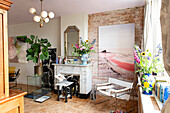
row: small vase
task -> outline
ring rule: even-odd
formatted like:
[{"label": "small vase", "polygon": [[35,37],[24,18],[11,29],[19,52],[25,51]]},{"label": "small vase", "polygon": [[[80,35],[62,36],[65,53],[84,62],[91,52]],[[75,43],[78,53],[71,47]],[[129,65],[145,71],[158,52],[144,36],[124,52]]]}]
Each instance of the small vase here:
[{"label": "small vase", "polygon": [[88,54],[83,54],[81,57],[82,65],[87,65],[88,58]]},{"label": "small vase", "polygon": [[153,76],[151,75],[153,74],[150,74],[146,73],[142,75],[141,79],[142,89],[142,93],[148,95],[152,95],[152,91],[154,87],[155,83],[155,80]]}]

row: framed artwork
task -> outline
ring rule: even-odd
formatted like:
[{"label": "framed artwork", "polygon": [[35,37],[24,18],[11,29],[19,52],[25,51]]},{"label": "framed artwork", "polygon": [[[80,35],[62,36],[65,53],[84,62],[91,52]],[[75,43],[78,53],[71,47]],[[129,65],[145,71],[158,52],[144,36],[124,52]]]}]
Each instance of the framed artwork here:
[{"label": "framed artwork", "polygon": [[9,49],[8,53],[9,61],[11,63],[27,63],[26,55],[26,51],[28,47],[28,45],[25,41],[27,37],[28,36],[18,36],[14,37],[9,37],[8,40],[8,46],[9,44],[8,49],[9,47],[8,51]]},{"label": "framed artwork", "polygon": [[134,44],[135,28],[135,24],[133,23],[131,24],[123,24],[117,25],[103,26],[99,26],[99,76],[102,77],[112,77],[120,79],[129,80],[133,80],[134,78],[134,59],[133,48]]}]

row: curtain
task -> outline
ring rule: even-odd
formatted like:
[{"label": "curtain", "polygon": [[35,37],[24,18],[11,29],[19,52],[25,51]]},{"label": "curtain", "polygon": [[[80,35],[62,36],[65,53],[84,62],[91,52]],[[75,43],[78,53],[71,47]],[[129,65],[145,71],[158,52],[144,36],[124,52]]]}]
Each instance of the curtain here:
[{"label": "curtain", "polygon": [[161,44],[162,46],[162,38],[161,25],[160,20],[161,6],[161,0],[152,0],[152,31],[153,43],[152,47],[153,45],[153,54],[156,54],[157,50],[156,50],[158,45]]},{"label": "curtain", "polygon": [[145,52],[148,48],[153,54],[156,54],[156,49],[158,45],[162,43],[161,36],[162,38],[161,31],[160,16],[161,4],[161,0],[146,0],[145,5],[145,15],[144,30],[144,34],[143,49]]},{"label": "curtain", "polygon": [[152,9],[152,4],[151,0],[146,0],[145,3],[145,13],[144,28],[144,38],[143,42],[142,46],[143,44],[143,49],[144,51],[149,48],[151,49],[149,50],[153,50],[152,46],[150,45],[153,45],[153,41],[151,40],[153,40],[152,33],[152,14],[151,16],[152,12],[151,13]]},{"label": "curtain", "polygon": [[[169,0],[162,0],[161,16],[161,20],[162,36],[162,41],[163,53],[164,65],[165,69],[170,77],[170,7]],[[170,113],[170,95],[168,99],[166,102],[163,107],[161,111],[161,113]]]},{"label": "curtain", "polygon": [[170,9],[169,0],[162,0],[161,16],[161,20],[162,34],[162,40],[163,54],[164,62],[164,66],[169,76],[170,74]]}]

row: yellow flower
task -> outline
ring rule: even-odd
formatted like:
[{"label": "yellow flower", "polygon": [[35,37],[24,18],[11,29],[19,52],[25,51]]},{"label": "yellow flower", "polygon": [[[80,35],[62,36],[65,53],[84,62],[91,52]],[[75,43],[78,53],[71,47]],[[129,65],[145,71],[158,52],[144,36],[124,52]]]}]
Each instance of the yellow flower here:
[{"label": "yellow flower", "polygon": [[89,42],[87,39],[86,42]]},{"label": "yellow flower", "polygon": [[70,46],[73,47],[73,44]]},{"label": "yellow flower", "polygon": [[154,84],[153,82],[152,87],[154,87],[155,83]]},{"label": "yellow flower", "polygon": [[143,52],[141,54],[142,56],[146,56],[144,55],[147,53]]},{"label": "yellow flower", "polygon": [[144,82],[144,87],[148,88],[149,87],[149,83],[148,82]]},{"label": "yellow flower", "polygon": [[82,56],[81,53],[80,56]]}]

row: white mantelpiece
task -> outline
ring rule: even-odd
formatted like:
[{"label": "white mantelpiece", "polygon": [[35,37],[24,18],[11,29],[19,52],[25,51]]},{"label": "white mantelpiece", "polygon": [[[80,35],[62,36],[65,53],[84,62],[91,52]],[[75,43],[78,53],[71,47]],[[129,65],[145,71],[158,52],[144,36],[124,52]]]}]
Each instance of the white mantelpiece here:
[{"label": "white mantelpiece", "polygon": [[[90,64],[86,65],[72,64],[53,64],[55,67],[55,71],[53,72],[55,72],[54,76],[60,73],[61,74],[71,75],[80,76],[80,87],[79,91],[81,91],[78,93],[83,94],[88,94],[92,89],[92,65]],[[54,83],[55,85],[56,81],[54,78]],[[57,89],[57,87],[53,87],[56,89]]]}]

